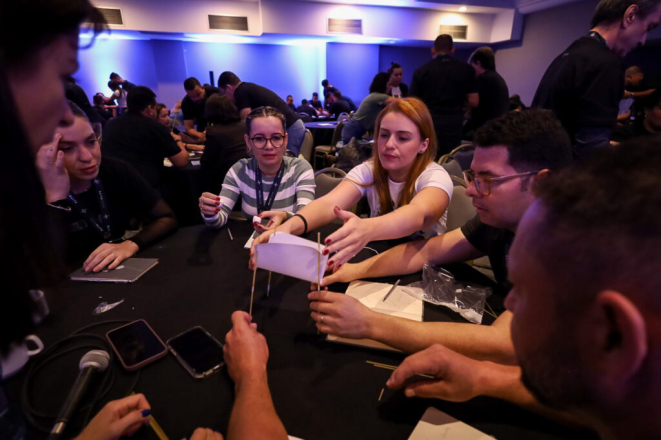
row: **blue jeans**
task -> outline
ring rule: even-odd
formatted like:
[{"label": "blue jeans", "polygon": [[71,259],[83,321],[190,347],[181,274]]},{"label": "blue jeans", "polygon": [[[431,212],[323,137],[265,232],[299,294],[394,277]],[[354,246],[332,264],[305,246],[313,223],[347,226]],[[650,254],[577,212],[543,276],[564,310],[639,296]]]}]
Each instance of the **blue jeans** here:
[{"label": "blue jeans", "polygon": [[344,145],[347,145],[353,137],[357,140],[361,140],[363,136],[367,131],[360,122],[354,119],[349,119],[343,127],[341,135],[341,139]]},{"label": "blue jeans", "polygon": [[287,129],[288,139],[287,150],[292,151],[298,158],[305,135],[305,126],[302,120],[300,119],[294,123]]}]

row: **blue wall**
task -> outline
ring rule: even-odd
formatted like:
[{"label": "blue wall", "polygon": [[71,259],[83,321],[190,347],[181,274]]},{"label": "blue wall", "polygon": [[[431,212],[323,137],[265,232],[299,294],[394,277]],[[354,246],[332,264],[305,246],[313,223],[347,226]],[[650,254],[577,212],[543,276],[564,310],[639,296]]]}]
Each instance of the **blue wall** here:
[{"label": "blue wall", "polygon": [[[195,42],[167,40],[136,40],[98,39],[92,47],[79,52],[80,71],[74,76],[90,97],[100,90],[107,95],[111,92],[107,87],[110,72],[114,71],[133,83],[150,87],[157,95],[157,99],[171,108],[176,102],[184,97],[183,81],[190,76],[195,76],[203,83],[209,82],[209,71],[214,71],[215,79],[225,70],[234,71],[243,81],[257,83],[272,90],[284,99],[289,94],[293,95],[297,106],[303,98],[310,99],[313,91],[322,92],[321,80],[328,78],[332,84],[359,104],[369,92],[369,86],[375,74],[388,69],[392,61],[396,61],[404,67],[404,82],[410,84],[414,70],[431,59],[430,49],[426,48],[339,43],[327,43],[304,40],[295,45],[277,45]],[[461,59],[467,54],[457,54]]]},{"label": "blue wall", "polygon": [[[94,42],[92,47],[79,51],[80,69],[74,76],[78,83],[87,93],[90,99],[95,93],[102,92],[108,97],[112,92],[107,86],[110,73],[114,71],[134,84],[150,87],[158,96],[159,90],[159,85],[152,47],[152,42],[147,40],[127,40],[100,38]],[[81,45],[85,45],[89,40],[81,40]]]},{"label": "blue wall", "polygon": [[379,71],[379,45],[328,43],[326,63],[327,77],[330,83],[352,99],[358,105],[369,93],[369,87],[374,77]]}]

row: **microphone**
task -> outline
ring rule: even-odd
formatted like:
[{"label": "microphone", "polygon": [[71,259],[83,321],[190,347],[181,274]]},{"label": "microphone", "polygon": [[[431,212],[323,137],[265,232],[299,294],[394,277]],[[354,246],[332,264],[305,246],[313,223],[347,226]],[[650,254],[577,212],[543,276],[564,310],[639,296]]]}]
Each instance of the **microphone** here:
[{"label": "microphone", "polygon": [[86,353],[81,359],[79,365],[79,374],[59,414],[47,440],[55,440],[62,434],[67,424],[73,415],[78,405],[88,388],[96,372],[104,372],[109,365],[110,359],[109,355],[106,351],[100,350],[93,350]]}]

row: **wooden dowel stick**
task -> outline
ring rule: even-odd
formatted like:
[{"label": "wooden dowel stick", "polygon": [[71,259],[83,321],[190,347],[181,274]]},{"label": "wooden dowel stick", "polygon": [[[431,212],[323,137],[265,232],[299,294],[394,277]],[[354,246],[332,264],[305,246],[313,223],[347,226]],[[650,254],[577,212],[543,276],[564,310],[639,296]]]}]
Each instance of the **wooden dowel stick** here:
[{"label": "wooden dowel stick", "polygon": [[249,314],[252,318],[252,313],[254,294],[256,278],[257,266],[258,251],[258,247],[256,245],[255,250],[255,267],[254,265],[252,284],[251,295],[249,311]]}]

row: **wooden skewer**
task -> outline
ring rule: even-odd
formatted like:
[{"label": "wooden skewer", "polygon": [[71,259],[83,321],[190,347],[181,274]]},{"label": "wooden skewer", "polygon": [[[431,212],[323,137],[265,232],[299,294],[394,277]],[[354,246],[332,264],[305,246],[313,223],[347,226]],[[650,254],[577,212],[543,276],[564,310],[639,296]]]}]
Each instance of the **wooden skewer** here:
[{"label": "wooden skewer", "polygon": [[273,272],[269,271],[268,281],[267,288],[267,298],[270,297],[270,291],[271,279],[272,273]]},{"label": "wooden skewer", "polygon": [[[161,427],[156,421],[152,414],[149,420],[149,425],[160,440],[169,440],[169,439]],[[136,393],[131,391],[131,395],[135,395]]]},{"label": "wooden skewer", "polygon": [[256,278],[257,267],[258,249],[256,245],[255,250],[255,266],[254,266],[252,283],[251,296],[250,303],[249,314],[252,318],[252,311],[254,295],[255,286]]},{"label": "wooden skewer", "polygon": [[385,388],[382,388],[382,389],[379,396],[378,401],[381,401],[382,397],[384,393]]},{"label": "wooden skewer", "polygon": [[[370,364],[371,364],[376,367],[395,371],[398,367],[393,365],[383,364],[371,361],[365,361]],[[417,374],[417,376],[420,376],[426,378],[433,379],[437,379],[434,376],[426,374]]]}]

